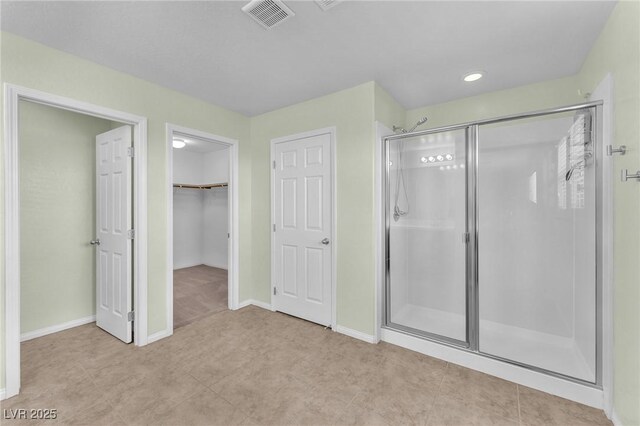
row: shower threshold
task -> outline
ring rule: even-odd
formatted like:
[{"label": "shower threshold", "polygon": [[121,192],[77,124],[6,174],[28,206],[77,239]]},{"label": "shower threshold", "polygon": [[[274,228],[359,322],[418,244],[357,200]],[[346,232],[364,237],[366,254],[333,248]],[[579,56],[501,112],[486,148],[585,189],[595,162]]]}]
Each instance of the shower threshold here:
[{"label": "shower threshold", "polygon": [[[573,338],[556,335],[480,319],[480,352],[554,372],[588,382],[595,383],[595,371],[590,367],[584,355]],[[406,304],[391,315],[391,323],[396,324],[462,341],[466,340],[466,328],[464,315],[411,304]]]}]

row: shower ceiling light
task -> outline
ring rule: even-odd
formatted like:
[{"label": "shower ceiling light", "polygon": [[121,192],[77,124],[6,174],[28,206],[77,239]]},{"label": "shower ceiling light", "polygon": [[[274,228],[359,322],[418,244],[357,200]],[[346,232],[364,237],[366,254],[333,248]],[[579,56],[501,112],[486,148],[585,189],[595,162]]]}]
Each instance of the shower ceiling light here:
[{"label": "shower ceiling light", "polygon": [[178,148],[176,149],[184,148],[186,145],[185,141],[180,139],[174,139],[172,144],[173,146],[173,148]]}]

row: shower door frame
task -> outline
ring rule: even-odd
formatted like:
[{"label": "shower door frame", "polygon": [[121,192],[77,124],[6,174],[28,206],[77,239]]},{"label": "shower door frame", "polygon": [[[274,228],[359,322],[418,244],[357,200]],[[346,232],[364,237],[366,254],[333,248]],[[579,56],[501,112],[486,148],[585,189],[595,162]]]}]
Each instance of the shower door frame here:
[{"label": "shower door frame", "polygon": [[[587,386],[602,389],[603,355],[603,304],[603,270],[602,247],[604,227],[602,219],[603,187],[603,151],[602,146],[604,141],[602,116],[603,100],[595,101],[524,113],[515,114],[408,133],[397,134],[384,137],[382,142],[383,178],[382,190],[384,238],[383,247],[385,273],[383,285],[382,322],[379,327],[424,339],[478,355]],[[478,203],[478,166],[479,130],[480,126],[537,117],[548,116],[565,112],[577,111],[584,109],[593,109],[595,113],[592,120],[594,164],[595,170],[595,235],[596,333],[596,342],[595,383],[560,373],[480,351],[479,346],[480,320],[479,316],[478,235],[479,220]],[[468,238],[466,246],[466,342],[394,323],[390,319],[390,293],[391,289],[390,274],[390,166],[390,141],[465,129],[466,165],[466,209],[465,213]]]}]

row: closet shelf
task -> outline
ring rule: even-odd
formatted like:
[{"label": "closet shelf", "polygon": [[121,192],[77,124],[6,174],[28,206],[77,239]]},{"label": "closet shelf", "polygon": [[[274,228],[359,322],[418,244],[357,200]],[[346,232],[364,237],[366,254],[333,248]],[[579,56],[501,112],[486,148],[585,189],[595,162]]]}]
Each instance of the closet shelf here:
[{"label": "closet shelf", "polygon": [[186,184],[174,183],[173,186],[175,188],[198,189],[204,189],[221,188],[228,187],[228,182],[223,182],[225,183],[203,184],[199,185],[193,184]]}]

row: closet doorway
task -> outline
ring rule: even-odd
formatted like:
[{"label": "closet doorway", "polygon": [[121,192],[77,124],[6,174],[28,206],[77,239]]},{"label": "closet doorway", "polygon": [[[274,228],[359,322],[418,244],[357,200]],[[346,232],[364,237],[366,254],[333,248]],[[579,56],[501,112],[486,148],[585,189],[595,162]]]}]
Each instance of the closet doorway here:
[{"label": "closet doorway", "polygon": [[169,315],[167,329],[175,329],[187,325],[204,317],[229,309],[234,309],[237,301],[235,280],[237,276],[234,252],[236,248],[234,226],[237,222],[234,218],[237,197],[235,193],[237,148],[236,142],[226,138],[172,125],[167,125],[168,179],[169,194],[168,231],[168,276],[169,281],[167,297]]}]

